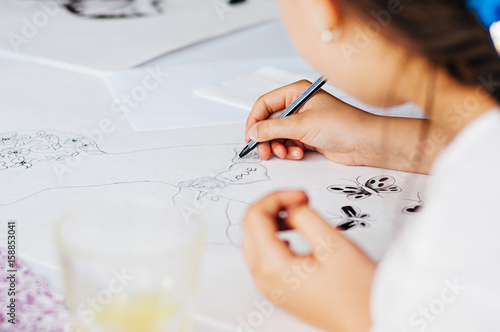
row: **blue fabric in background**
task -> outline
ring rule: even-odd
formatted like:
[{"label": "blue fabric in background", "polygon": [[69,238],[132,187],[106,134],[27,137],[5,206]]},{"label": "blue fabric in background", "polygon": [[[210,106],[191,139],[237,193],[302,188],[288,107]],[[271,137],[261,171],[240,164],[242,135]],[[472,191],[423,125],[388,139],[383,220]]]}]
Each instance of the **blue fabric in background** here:
[{"label": "blue fabric in background", "polygon": [[467,0],[467,4],[468,8],[476,12],[477,16],[481,21],[484,26],[488,29],[495,22],[500,20],[500,0]]}]

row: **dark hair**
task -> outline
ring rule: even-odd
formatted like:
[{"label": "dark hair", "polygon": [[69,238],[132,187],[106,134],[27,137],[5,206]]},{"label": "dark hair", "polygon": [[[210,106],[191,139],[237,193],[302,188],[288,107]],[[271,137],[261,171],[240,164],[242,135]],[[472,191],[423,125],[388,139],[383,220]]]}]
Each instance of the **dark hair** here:
[{"label": "dark hair", "polygon": [[[344,5],[353,8],[360,13],[373,19],[374,15],[383,12],[391,15],[390,27],[396,35],[403,37],[410,48],[429,59],[431,63],[438,67],[446,69],[449,74],[459,82],[468,85],[482,85],[500,105],[500,59],[491,40],[488,30],[484,28],[474,13],[467,8],[464,0],[343,0]],[[394,9],[397,4],[399,8],[390,12],[389,9]],[[495,84],[486,84],[486,82],[495,82]]]}]

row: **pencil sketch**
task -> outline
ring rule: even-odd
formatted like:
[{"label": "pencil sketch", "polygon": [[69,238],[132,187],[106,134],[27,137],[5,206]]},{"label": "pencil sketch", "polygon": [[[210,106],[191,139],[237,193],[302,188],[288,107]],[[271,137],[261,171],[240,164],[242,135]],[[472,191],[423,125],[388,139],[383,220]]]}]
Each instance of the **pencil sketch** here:
[{"label": "pencil sketch", "polygon": [[402,209],[402,213],[408,215],[414,215],[419,213],[422,209],[424,205],[424,204],[421,198],[420,197],[420,193],[417,193],[417,196],[418,200],[409,200],[411,201],[418,202],[417,204],[411,205],[406,207]]},{"label": "pencil sketch", "polygon": [[341,216],[335,215],[335,219],[341,219],[341,221],[337,224],[336,228],[342,231],[346,231],[355,227],[366,228],[370,227],[370,222],[376,221],[370,218],[370,214],[362,213],[361,209],[355,206],[343,206],[341,209]]},{"label": "pencil sketch", "polygon": [[[20,199],[9,202],[0,202],[0,207],[4,207],[13,206],[36,196],[46,194],[53,197],[57,197],[55,193],[72,193],[79,192],[81,196],[91,195],[98,198],[104,192],[108,193],[117,192],[121,194],[125,192],[133,193],[138,188],[145,188],[140,190],[142,192],[147,192],[155,187],[154,192],[161,197],[170,198],[173,204],[180,208],[182,212],[187,212],[194,211],[208,217],[206,221],[208,225],[208,235],[206,241],[208,245],[226,246],[239,247],[242,236],[242,230],[241,223],[243,215],[251,204],[223,195],[207,194],[200,196],[198,191],[190,188],[181,188],[174,184],[165,181],[145,180],[140,181],[132,181],[101,183],[59,187],[53,187],[45,188]],[[63,196],[66,194],[58,194]]]},{"label": "pencil sketch", "polygon": [[257,164],[262,161],[259,157],[257,152],[253,151],[243,158],[237,158],[240,150],[237,148],[233,150],[236,156],[232,159],[233,164],[229,166],[228,170],[221,172],[214,176],[208,176],[180,182],[179,187],[188,187],[203,190],[211,190],[219,188],[224,188],[231,185],[239,185],[250,184],[258,182],[270,180],[267,169],[265,166]]},{"label": "pencil sketch", "polygon": [[160,14],[164,12],[164,0],[91,0],[61,0],[61,5],[71,13],[78,16],[87,18],[102,19],[126,18],[143,17],[156,14]]},{"label": "pencil sketch", "polygon": [[251,184],[263,181],[269,181],[268,171],[266,167],[259,164],[262,161],[259,156],[257,151],[253,151],[243,158],[237,158],[241,148],[233,149],[234,156],[231,164],[226,171],[222,171],[214,176],[207,176],[179,182],[179,192],[172,198],[176,204],[186,204],[205,213],[212,215],[224,215],[227,223],[224,234],[209,234],[209,244],[240,246],[242,234],[241,227],[241,221],[244,213],[250,205],[248,203],[221,196],[219,190],[230,186]]},{"label": "pencil sketch", "polygon": [[238,148],[236,148],[232,151],[234,151],[235,155],[232,160],[233,164],[246,163],[259,163],[262,161],[259,156],[257,149],[252,150],[252,151],[242,158],[239,158],[239,153],[240,153],[242,149]]},{"label": "pencil sketch", "polygon": [[229,242],[232,246],[240,247],[242,238],[243,237],[242,222],[245,213],[251,205],[251,204],[232,199],[231,198],[228,202],[226,209],[226,218],[228,222],[228,225],[226,229],[226,237]]},{"label": "pencil sketch", "polygon": [[199,191],[192,188],[179,188],[179,192],[173,197],[174,204],[182,209],[209,216],[217,216],[217,218],[211,218],[209,225],[213,225],[208,230],[208,235],[207,244],[214,245],[226,245],[238,247],[240,246],[242,235],[242,230],[241,223],[243,215],[251,204],[218,194]]},{"label": "pencil sketch", "polygon": [[333,193],[340,194],[346,194],[348,199],[353,200],[362,200],[367,198],[373,195],[381,196],[380,193],[392,193],[401,192],[402,190],[399,186],[395,185],[396,181],[393,176],[388,176],[382,175],[380,176],[372,177],[366,181],[364,185],[359,182],[359,176],[355,182],[355,186],[349,185],[332,185],[328,187],[327,186],[327,190]]},{"label": "pencil sketch", "polygon": [[[273,175],[271,166],[262,162],[256,150],[242,158],[236,158],[242,147],[236,148],[239,143],[197,144],[176,145],[126,151],[108,151],[99,147],[96,141],[82,135],[51,130],[17,131],[0,133],[0,170],[4,170],[5,177],[10,177],[8,169],[38,169],[42,171],[31,172],[26,181],[27,185],[12,193],[6,190],[0,202],[0,207],[16,209],[15,205],[40,194],[40,199],[59,195],[65,203],[76,204],[72,197],[88,196],[103,197],[132,193],[136,190],[140,193],[151,193],[162,196],[176,204],[193,207],[207,217],[209,226],[207,244],[214,245],[239,247],[242,235],[241,221],[245,212],[255,198],[255,194],[275,186],[287,184],[286,180],[275,176],[274,182],[264,183],[271,180]],[[353,184],[328,186],[328,192],[344,194],[351,200],[361,200],[377,194],[401,192],[392,176],[376,176],[360,183],[360,176]],[[56,186],[51,178],[35,181],[54,164],[58,166],[63,162],[77,156],[90,157],[83,167],[87,167],[84,171],[75,173],[66,186]],[[357,228],[363,229],[371,225],[370,215],[357,207],[345,203],[336,219],[335,226],[344,232]],[[189,160],[197,150],[205,151],[207,156],[214,155],[214,160],[207,164],[195,164],[178,172],[165,172],[165,167],[182,167],[184,159]],[[155,172],[156,168],[149,167],[147,172],[137,172],[142,166],[151,164],[151,157],[158,157],[160,161],[166,160],[167,152],[172,164],[164,163],[161,171]],[[245,190],[247,185],[252,185],[251,195],[247,197]],[[408,213],[419,212],[416,205],[408,208]],[[86,169],[99,170],[97,174],[85,172]],[[179,149],[178,153],[169,153],[170,149]],[[118,167],[122,172],[110,172]],[[68,195],[67,202],[64,196],[72,191],[72,195]],[[125,164],[128,160],[133,162],[129,165]],[[327,191],[321,194],[331,196]],[[156,185],[160,187],[152,189]]]},{"label": "pencil sketch", "polygon": [[255,183],[258,182],[271,180],[267,174],[267,169],[264,165],[246,164],[232,164],[228,170],[211,177],[210,176],[198,178],[191,180],[183,181],[179,183],[179,187],[189,187],[199,189],[211,190],[218,188],[224,188],[230,185],[239,185]]},{"label": "pencil sketch", "polygon": [[100,150],[96,142],[86,137],[79,135],[55,131],[48,131],[40,130],[38,131],[25,131],[0,133],[0,170],[4,170],[12,168],[23,168],[28,169],[39,163],[53,161],[61,161],[81,155],[100,154],[106,154],[104,151]]}]

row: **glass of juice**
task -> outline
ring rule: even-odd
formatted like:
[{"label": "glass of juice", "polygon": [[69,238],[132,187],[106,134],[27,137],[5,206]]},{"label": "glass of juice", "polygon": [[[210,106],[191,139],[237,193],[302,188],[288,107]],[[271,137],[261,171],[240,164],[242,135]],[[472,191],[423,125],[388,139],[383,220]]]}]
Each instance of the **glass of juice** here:
[{"label": "glass of juice", "polygon": [[200,214],[183,212],[170,202],[153,199],[135,199],[95,204],[90,204],[74,211],[57,222],[55,228],[55,237],[60,253],[66,289],[67,302],[75,322],[81,332],[137,332],[191,332],[192,303],[195,293],[205,232],[205,227]]}]

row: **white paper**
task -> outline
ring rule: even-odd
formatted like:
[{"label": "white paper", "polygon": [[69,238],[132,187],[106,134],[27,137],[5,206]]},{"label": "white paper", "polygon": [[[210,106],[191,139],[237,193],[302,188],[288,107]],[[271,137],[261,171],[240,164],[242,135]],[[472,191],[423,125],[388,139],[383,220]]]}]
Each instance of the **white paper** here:
[{"label": "white paper", "polygon": [[[275,159],[263,162],[254,154],[242,161],[234,157],[243,146],[243,124],[152,132],[133,132],[123,115],[112,111],[113,98],[107,93],[105,82],[98,77],[85,76],[33,64],[21,64],[0,70],[0,107],[4,110],[4,120],[0,124],[0,212],[2,220],[17,220],[19,239],[18,254],[39,272],[49,277],[57,274],[59,263],[52,236],[52,226],[64,213],[84,202],[134,196],[163,197],[166,202],[193,206],[205,216],[209,228],[201,289],[197,309],[198,315],[215,320],[229,330],[234,329],[256,309],[255,302],[264,300],[256,289],[244,263],[239,245],[241,237],[241,218],[246,209],[259,198],[275,189],[298,188],[306,190],[310,196],[313,207],[334,225],[345,224],[350,217],[342,212],[342,207],[351,206],[359,213],[351,219],[352,227],[344,233],[376,260],[382,257],[397,229],[405,222],[413,222],[414,216],[402,213],[407,207],[421,204],[419,195],[425,187],[426,176],[366,167],[348,167],[329,162],[319,154],[309,154],[300,162]],[[277,308],[256,331],[314,331]],[[397,186],[402,191],[384,192],[375,190],[366,183],[379,176],[386,177],[387,188]],[[331,186],[353,186],[366,198],[355,200],[349,194],[332,192]],[[1,227],[0,240],[5,241],[6,227]]]},{"label": "white paper", "polygon": [[277,18],[277,11],[274,1],[262,0],[251,0],[236,6],[230,6],[224,0],[165,0],[165,12],[159,15],[140,18],[116,19],[89,19],[76,16],[59,6],[56,1],[11,0],[0,2],[0,31],[6,32],[0,36],[0,48],[14,52],[74,65],[112,71],[122,70],[139,64],[161,55],[201,41],[216,37],[240,29]]},{"label": "white paper", "polygon": [[304,79],[304,77],[296,74],[292,74],[284,70],[273,67],[263,67],[251,75],[240,77],[230,81],[201,88],[194,90],[195,95],[211,100],[249,111],[255,103],[257,98],[271,91],[283,86],[290,84],[299,80]]},{"label": "white paper", "polygon": [[[316,81],[320,75],[314,75],[312,70],[304,71],[300,75],[300,65],[293,71],[289,73],[282,65],[279,67],[266,66],[249,75],[238,77],[232,80],[196,89],[193,91],[197,96],[245,110],[249,112],[252,108],[256,100],[261,96],[275,89],[303,79],[307,79],[312,82]],[[374,114],[390,116],[421,118],[425,117],[424,111],[414,104],[409,103],[391,108],[377,108],[367,105],[347,94],[340,89],[327,82],[323,89],[333,95],[347,103],[354,106]]]},{"label": "white paper", "polygon": [[[287,38],[281,23],[273,22],[248,29],[182,50],[157,59],[135,68],[108,76],[109,85],[117,100],[117,105],[127,110],[127,117],[134,130],[140,131],[234,123],[245,123],[247,116],[247,111],[213,102],[207,103],[203,98],[193,98],[193,90],[209,85],[231,80],[236,77],[249,75],[263,66],[275,66],[304,75],[309,74],[313,71],[295,53]],[[150,82],[151,73],[161,72],[160,80]],[[148,80],[149,85],[145,86],[144,80]]]},{"label": "white paper", "polygon": [[[204,99],[194,96],[193,90],[201,86],[231,79],[236,75],[245,75],[254,71],[269,62],[269,60],[260,60],[214,61],[167,66],[155,63],[115,75],[108,79],[117,100],[115,104],[117,109],[124,110],[133,128],[138,131],[193,127],[211,125],[237,123],[244,123],[248,115],[248,111],[214,102],[208,102]],[[289,63],[290,67],[301,65],[301,61],[293,58],[277,60],[275,62]],[[161,78],[157,81],[150,79],[156,73],[161,73]],[[154,87],[148,90],[143,83],[145,79]]]}]

